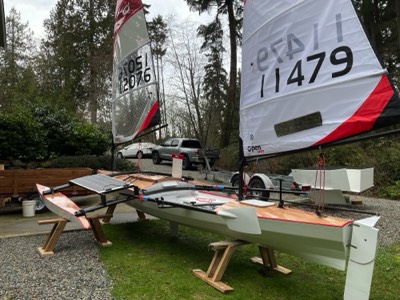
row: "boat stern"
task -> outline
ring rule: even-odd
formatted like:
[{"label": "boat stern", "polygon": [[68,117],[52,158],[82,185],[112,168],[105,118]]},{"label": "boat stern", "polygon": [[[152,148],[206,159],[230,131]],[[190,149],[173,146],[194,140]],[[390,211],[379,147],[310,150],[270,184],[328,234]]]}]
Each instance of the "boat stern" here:
[{"label": "boat stern", "polygon": [[350,254],[347,271],[344,295],[344,299],[369,299],[370,290],[371,286],[376,253],[378,238],[378,229],[374,227],[380,216],[374,216],[372,217],[353,222],[353,229],[350,248]]}]

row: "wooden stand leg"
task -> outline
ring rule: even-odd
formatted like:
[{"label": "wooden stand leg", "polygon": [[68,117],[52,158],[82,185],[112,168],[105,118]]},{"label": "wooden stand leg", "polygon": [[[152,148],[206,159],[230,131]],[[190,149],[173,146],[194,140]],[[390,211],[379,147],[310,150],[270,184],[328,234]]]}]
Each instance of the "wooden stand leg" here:
[{"label": "wooden stand leg", "polygon": [[99,218],[106,218],[110,216],[104,215],[102,216],[87,217],[88,220],[91,226],[91,228],[96,239],[98,243],[104,247],[107,246],[111,246],[112,244],[111,242],[106,239],[104,232],[102,229],[102,226],[99,220]]},{"label": "wooden stand leg", "polygon": [[138,221],[143,221],[148,220],[146,217],[145,213],[139,210],[136,210],[136,211],[138,215]]},{"label": "wooden stand leg", "polygon": [[272,249],[262,246],[259,245],[260,254],[261,258],[259,257],[253,257],[251,260],[252,262],[261,264],[269,268],[284,274],[286,275],[291,273],[292,271],[277,264],[276,260],[275,255]]},{"label": "wooden stand leg", "polygon": [[102,218],[102,220],[100,222],[103,224],[109,224],[111,219],[113,216],[115,209],[117,205],[118,204],[112,204],[114,205],[110,205],[107,209],[106,213],[106,217]]},{"label": "wooden stand leg", "polygon": [[66,224],[68,221],[65,219],[54,219],[50,220],[38,221],[39,225],[48,224],[54,224],[52,229],[47,238],[43,246],[38,248],[39,253],[41,257],[45,257],[50,256],[54,254],[53,250],[61,234],[64,229]]},{"label": "wooden stand leg", "polygon": [[221,292],[226,293],[234,290],[232,288],[219,280],[222,280],[223,275],[236,247],[243,245],[248,243],[241,241],[222,241],[220,242],[212,243],[208,246],[215,251],[215,253],[211,263],[206,274],[204,271],[197,269],[191,271],[197,277],[201,279]]}]

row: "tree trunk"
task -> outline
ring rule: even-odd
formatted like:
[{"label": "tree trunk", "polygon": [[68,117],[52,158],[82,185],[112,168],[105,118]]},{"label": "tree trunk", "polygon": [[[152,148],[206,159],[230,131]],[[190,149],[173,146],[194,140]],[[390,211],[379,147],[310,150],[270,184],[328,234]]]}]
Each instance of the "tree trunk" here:
[{"label": "tree trunk", "polygon": [[236,98],[237,84],[237,50],[236,27],[236,21],[234,13],[233,4],[233,0],[228,0],[227,2],[229,26],[230,38],[230,50],[231,54],[230,65],[229,85],[227,94],[226,105],[224,116],[221,140],[220,146],[223,148],[229,145],[230,141],[230,137],[233,127],[232,123]]},{"label": "tree trunk", "polygon": [[397,22],[397,31],[398,45],[398,49],[400,49],[400,2],[399,0],[395,0],[395,10]]},{"label": "tree trunk", "polygon": [[97,123],[97,112],[98,108],[97,101],[97,88],[96,77],[97,75],[95,63],[94,35],[95,31],[94,8],[94,0],[90,0],[89,5],[89,30],[90,32],[88,37],[90,41],[89,42],[89,68],[90,72],[89,77],[90,75],[89,82],[89,107],[91,122],[93,124]]}]

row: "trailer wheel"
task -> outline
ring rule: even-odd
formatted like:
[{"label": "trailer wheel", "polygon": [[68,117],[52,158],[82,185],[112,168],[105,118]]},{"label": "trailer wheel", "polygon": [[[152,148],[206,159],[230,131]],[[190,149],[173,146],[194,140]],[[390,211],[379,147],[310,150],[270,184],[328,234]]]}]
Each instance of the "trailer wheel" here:
[{"label": "trailer wheel", "polygon": [[[263,181],[259,178],[253,178],[250,183],[249,187],[252,188],[262,189],[266,189],[266,187]],[[263,197],[259,200],[262,200],[267,201],[268,200],[270,196],[270,192],[268,191],[251,191],[251,195],[255,197]]]},{"label": "trailer wheel", "polygon": [[39,213],[44,212],[48,210],[43,201],[38,193],[34,194],[33,194],[27,197],[28,200],[34,200],[35,202],[35,204],[34,209],[36,213]]}]

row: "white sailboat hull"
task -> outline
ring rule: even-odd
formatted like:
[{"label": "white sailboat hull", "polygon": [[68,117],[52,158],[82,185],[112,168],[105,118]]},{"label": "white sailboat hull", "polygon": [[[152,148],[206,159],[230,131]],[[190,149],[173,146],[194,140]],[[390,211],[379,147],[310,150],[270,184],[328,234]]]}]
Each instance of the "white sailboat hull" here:
[{"label": "white sailboat hull", "polygon": [[[315,214],[289,207],[279,208],[276,205],[255,200],[238,201],[227,194],[198,190],[194,184],[171,178],[141,174],[127,174],[118,176],[124,186],[128,181],[144,192],[141,196],[135,195],[133,200],[127,201],[131,206],[145,213],[174,223],[192,227],[224,235],[228,237],[253,243],[300,257],[313,262],[341,270],[345,270],[350,248],[350,262],[347,269],[345,299],[354,299],[354,294],[359,299],[368,299],[374,263],[378,231],[374,226],[379,217],[373,217],[357,221],[347,220],[328,216],[320,217]],[[77,217],[74,212],[80,208],[60,192],[49,194],[43,192],[49,188],[37,184],[38,189],[48,208],[59,216],[74,222],[87,229],[90,225],[84,216]],[[130,188],[124,191],[135,191]]]},{"label": "white sailboat hull", "polygon": [[[345,270],[349,244],[351,238],[352,222],[348,220],[341,220],[337,223],[331,224],[325,222],[326,218],[317,216],[313,213],[306,212],[292,208],[277,208],[276,205],[267,207],[257,207],[255,217],[261,233],[257,234],[251,234],[229,228],[224,218],[217,214],[211,214],[189,209],[178,207],[164,206],[154,202],[143,202],[139,200],[134,200],[127,203],[136,209],[148,214],[171,222],[204,230],[224,235],[228,237],[262,245],[280,251],[304,258],[310,261],[321,264],[341,270]],[[165,192],[161,194],[152,195],[152,198],[161,197],[169,203],[186,204],[192,202],[197,203],[196,199],[210,199],[215,203],[226,203],[218,207],[216,205],[215,211],[228,211],[235,208],[248,206],[226,196],[202,191],[192,191]],[[250,227],[250,224],[243,223],[242,228]],[[303,220],[298,218],[303,216]]]},{"label": "white sailboat hull", "polygon": [[215,215],[210,215],[199,212],[186,210],[182,208],[158,208],[157,204],[153,203],[141,203],[135,199],[128,204],[143,212],[156,217],[176,223],[227,236],[231,238],[243,240],[272,248],[273,249],[304,258],[310,261],[332,267],[341,270],[345,270],[346,262],[346,256],[348,251],[347,246],[350,242],[351,236],[351,231],[350,224],[342,228],[314,225],[302,223],[281,221],[265,219],[259,219],[262,234],[258,235],[244,234],[230,230],[226,225],[222,217]]}]

